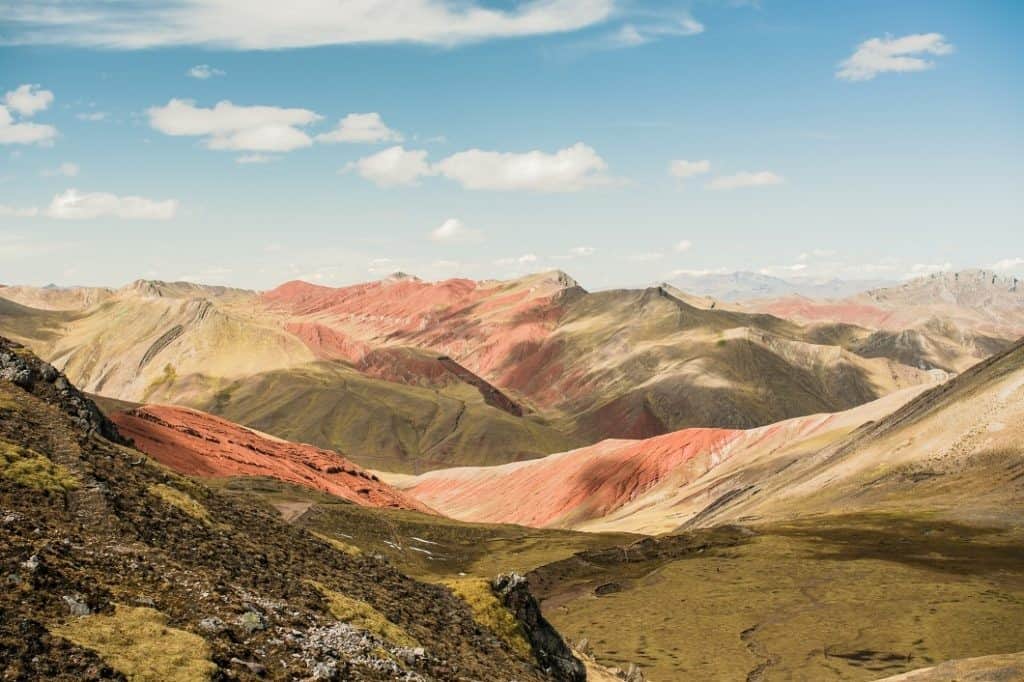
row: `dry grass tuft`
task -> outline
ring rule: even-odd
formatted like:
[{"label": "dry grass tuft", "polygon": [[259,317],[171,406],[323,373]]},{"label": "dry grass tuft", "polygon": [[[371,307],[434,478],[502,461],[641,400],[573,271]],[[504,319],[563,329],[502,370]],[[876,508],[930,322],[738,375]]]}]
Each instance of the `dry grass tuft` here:
[{"label": "dry grass tuft", "polygon": [[217,668],[210,658],[210,648],[206,641],[194,634],[167,626],[167,617],[155,609],[116,605],[114,615],[93,615],[72,619],[68,623],[50,627],[51,632],[80,646],[96,651],[104,660],[131,680],[139,682],[194,682],[198,680],[209,680]]},{"label": "dry grass tuft", "polygon": [[0,439],[0,476],[19,485],[47,493],[58,494],[78,488],[78,482],[72,473],[64,467],[54,462],[45,456],[34,451]]},{"label": "dry grass tuft", "polygon": [[163,501],[177,508],[195,519],[205,522],[210,522],[209,512],[200,503],[187,494],[177,489],[164,484],[156,484],[148,487],[148,492]]},{"label": "dry grass tuft", "polygon": [[521,624],[515,618],[499,601],[493,592],[489,581],[481,578],[468,577],[444,580],[440,583],[447,587],[470,607],[475,619],[479,624],[492,632],[516,651],[526,656],[531,655],[531,648],[527,640]]}]

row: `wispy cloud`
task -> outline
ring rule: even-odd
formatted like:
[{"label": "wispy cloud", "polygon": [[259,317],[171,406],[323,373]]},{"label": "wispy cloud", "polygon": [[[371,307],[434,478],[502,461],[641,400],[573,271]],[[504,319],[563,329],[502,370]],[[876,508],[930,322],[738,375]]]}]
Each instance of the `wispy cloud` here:
[{"label": "wispy cloud", "polygon": [[60,176],[67,177],[74,177],[78,175],[80,171],[80,167],[76,164],[71,162],[64,162],[55,168],[51,169],[44,169],[40,174],[45,177],[56,177]]},{"label": "wispy cloud", "polygon": [[82,192],[73,188],[54,196],[49,206],[45,212],[46,216],[57,219],[79,220],[106,217],[141,220],[168,220],[174,217],[178,208],[178,202],[174,200],[159,201],[137,196],[121,196],[104,192]]},{"label": "wispy cloud", "polygon": [[890,72],[915,72],[934,68],[934,62],[922,55],[944,56],[953,52],[953,46],[947,42],[942,34],[936,33],[914,34],[896,38],[889,36],[881,38],[873,38],[860,44],[851,56],[839,64],[839,68],[836,73],[836,78],[852,81],[862,81],[874,79],[878,74]]},{"label": "wispy cloud", "polygon": [[671,176],[683,180],[710,172],[711,165],[709,160],[691,161],[679,159],[673,160],[669,163],[668,171]]},{"label": "wispy cloud", "polygon": [[39,0],[15,6],[5,13],[7,43],[14,44],[59,44],[126,49],[181,45],[201,45],[240,50],[294,48],[337,44],[402,42],[450,45],[492,39],[574,31],[606,21],[615,11],[615,0],[520,0],[507,9],[498,9],[476,0],[455,3],[444,0],[362,0],[358,2],[324,2],[320,0],[220,0],[216,2],[153,0],[143,3],[126,0],[83,0],[72,5],[61,0]]},{"label": "wispy cloud", "polygon": [[189,77],[201,80],[206,80],[214,77],[225,76],[226,72],[206,64],[200,64],[190,68],[186,73]]}]

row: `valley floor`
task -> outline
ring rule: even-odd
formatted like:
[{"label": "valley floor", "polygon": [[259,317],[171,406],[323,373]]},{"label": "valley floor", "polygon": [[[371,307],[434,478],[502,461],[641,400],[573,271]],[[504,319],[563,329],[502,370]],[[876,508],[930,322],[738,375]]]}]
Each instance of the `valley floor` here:
[{"label": "valley floor", "polygon": [[[598,661],[623,667],[636,662],[651,681],[686,680],[875,680],[948,660],[1024,651],[1024,532],[967,527],[921,517],[862,515],[805,520],[793,525],[758,528],[744,533],[727,527],[700,531],[677,552],[638,548],[632,558],[628,552],[592,552],[537,569],[529,576],[549,619],[568,638],[587,641]],[[677,542],[670,536],[663,536],[657,544]]]}]

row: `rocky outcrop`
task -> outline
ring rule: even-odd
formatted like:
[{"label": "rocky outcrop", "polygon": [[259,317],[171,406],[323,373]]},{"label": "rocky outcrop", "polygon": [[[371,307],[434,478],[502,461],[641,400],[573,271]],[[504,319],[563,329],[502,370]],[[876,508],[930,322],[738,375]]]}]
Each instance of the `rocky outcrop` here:
[{"label": "rocky outcrop", "polygon": [[13,383],[47,402],[56,405],[71,418],[73,423],[88,436],[97,434],[115,443],[126,444],[114,424],[107,419],[93,402],[68,381],[67,377],[51,365],[39,359],[19,343],[0,336],[0,379]]},{"label": "rocky outcrop", "polygon": [[530,592],[526,578],[516,573],[499,575],[492,584],[493,589],[504,606],[509,609],[523,627],[535,656],[543,669],[551,678],[560,682],[584,682],[587,678],[585,667],[574,655],[559,633],[542,615],[538,602]]}]

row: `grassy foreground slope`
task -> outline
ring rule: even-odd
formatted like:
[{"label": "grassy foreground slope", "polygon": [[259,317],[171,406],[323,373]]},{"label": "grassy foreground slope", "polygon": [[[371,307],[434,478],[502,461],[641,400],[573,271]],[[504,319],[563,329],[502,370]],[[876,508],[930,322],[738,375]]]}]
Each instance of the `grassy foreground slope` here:
[{"label": "grassy foreground slope", "polygon": [[282,521],[277,513],[176,475],[119,441],[115,428],[64,377],[16,345],[0,339],[0,567],[7,587],[0,593],[0,669],[14,679],[283,679],[308,678],[357,680],[550,679],[531,658],[479,624],[467,604],[446,588],[410,579],[381,559],[349,553],[330,542]]}]

